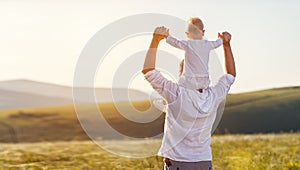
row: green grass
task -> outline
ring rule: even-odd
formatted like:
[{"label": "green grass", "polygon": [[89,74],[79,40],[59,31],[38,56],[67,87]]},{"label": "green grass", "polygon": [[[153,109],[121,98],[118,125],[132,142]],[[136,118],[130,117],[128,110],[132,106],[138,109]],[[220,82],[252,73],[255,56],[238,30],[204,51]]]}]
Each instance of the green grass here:
[{"label": "green grass", "polygon": [[214,156],[214,161],[215,169],[259,170],[263,170],[300,169],[300,133],[294,134],[279,134],[240,135],[236,135],[214,136],[212,145]]},{"label": "green grass", "polygon": [[[34,169],[81,169],[91,170],[106,169],[126,170],[162,169],[162,157],[153,156],[143,159],[137,159],[121,157],[107,152],[95,144],[89,141],[72,141],[70,142],[47,142],[33,143],[11,144],[4,143],[0,144],[0,169]],[[272,134],[264,135],[260,134],[254,135],[221,135],[213,136],[212,142],[213,156],[213,161],[214,169],[219,170],[291,170],[296,170],[300,169],[300,134],[296,133],[290,134]],[[108,141],[110,145],[118,150],[121,146],[130,145],[134,145],[136,149],[145,149],[144,144],[132,141],[121,141],[116,140]],[[148,142],[156,149],[160,140],[153,140]],[[151,148],[145,148],[151,152]]]}]

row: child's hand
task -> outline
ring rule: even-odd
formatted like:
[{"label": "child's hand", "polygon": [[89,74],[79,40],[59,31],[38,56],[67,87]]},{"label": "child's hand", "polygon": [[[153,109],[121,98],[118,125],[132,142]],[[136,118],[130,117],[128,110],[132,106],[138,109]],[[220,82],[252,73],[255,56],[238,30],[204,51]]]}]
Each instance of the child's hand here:
[{"label": "child's hand", "polygon": [[166,37],[170,36],[169,35],[169,29],[167,29],[166,32]]},{"label": "child's hand", "polygon": [[223,41],[224,43],[224,36],[222,34],[218,33],[218,38],[221,38]]}]

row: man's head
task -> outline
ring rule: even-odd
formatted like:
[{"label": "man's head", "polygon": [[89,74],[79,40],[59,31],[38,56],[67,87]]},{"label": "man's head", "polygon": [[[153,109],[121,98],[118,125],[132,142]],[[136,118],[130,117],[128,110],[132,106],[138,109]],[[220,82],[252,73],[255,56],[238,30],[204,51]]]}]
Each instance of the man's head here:
[{"label": "man's head", "polygon": [[188,20],[188,24],[187,31],[186,33],[188,38],[193,39],[202,39],[202,38],[204,35],[205,29],[204,31],[204,26],[202,20],[197,17],[192,17]]}]

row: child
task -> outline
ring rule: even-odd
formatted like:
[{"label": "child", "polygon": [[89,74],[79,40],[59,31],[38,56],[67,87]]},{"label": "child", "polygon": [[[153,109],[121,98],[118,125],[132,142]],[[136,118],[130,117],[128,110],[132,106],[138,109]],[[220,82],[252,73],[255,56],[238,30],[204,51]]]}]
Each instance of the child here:
[{"label": "child", "polygon": [[166,38],[166,42],[175,47],[180,49],[185,50],[185,61],[182,74],[180,77],[178,84],[182,86],[190,89],[202,91],[202,89],[206,89],[210,84],[210,80],[209,76],[208,69],[209,54],[211,50],[216,48],[222,45],[223,41],[221,36],[222,35],[218,34],[219,38],[215,41],[209,41],[203,39],[204,33],[204,26],[202,21],[198,18],[190,18],[188,24],[186,35],[187,35],[188,40],[178,40],[170,35],[168,34]]}]

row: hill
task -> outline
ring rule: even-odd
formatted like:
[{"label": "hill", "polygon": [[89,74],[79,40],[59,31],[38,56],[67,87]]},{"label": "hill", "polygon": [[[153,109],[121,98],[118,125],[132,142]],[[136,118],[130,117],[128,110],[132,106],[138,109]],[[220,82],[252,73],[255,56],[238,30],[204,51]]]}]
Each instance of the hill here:
[{"label": "hill", "polygon": [[0,88],[0,95],[1,93],[0,100],[0,108],[3,109],[23,108],[26,107],[30,108],[31,107],[38,107],[49,106],[54,105],[52,106],[64,105],[68,105],[74,102],[71,98],[66,98],[50,96],[46,96],[38,94],[28,93],[24,92],[20,92],[5,90],[1,90]]},{"label": "hill", "polygon": [[[136,90],[132,89],[120,88],[114,88],[112,93],[112,89],[108,88],[96,88],[94,89],[82,87],[74,87],[74,89],[72,87],[64,86],[53,84],[20,79],[20,80],[1,81],[0,84],[0,109],[32,108],[33,107],[57,106],[62,105],[69,105],[73,104],[73,94],[72,90],[82,92],[79,94],[84,94],[79,96],[77,102],[84,103],[104,102],[121,101],[127,101],[131,100],[135,101],[140,100],[148,100],[148,96],[146,93]],[[96,102],[94,97],[90,97],[85,94],[93,92],[95,91]],[[112,94],[117,94],[113,99]]]},{"label": "hill", "polygon": [[288,87],[286,88],[278,88],[246,93],[236,94],[232,94],[228,95],[226,103],[226,107],[221,121],[217,129],[217,133],[266,133],[275,132],[300,131],[300,87]]},{"label": "hill", "polygon": [[[68,106],[47,107],[39,108],[32,108],[9,110],[4,110],[0,111],[0,142],[27,142],[50,141],[86,140],[90,138],[85,133],[79,122],[73,105]],[[96,138],[115,139],[123,139],[124,137],[117,136],[109,131],[112,129],[105,127],[106,121],[116,130],[123,134],[130,136],[134,136],[138,138],[142,138],[156,135],[163,131],[164,115],[159,112],[156,108],[150,106],[150,101],[142,101],[140,102],[134,102],[105,103],[97,104],[100,110],[105,119],[99,120],[99,113],[93,114],[94,105],[88,104],[80,106],[80,109],[84,109],[85,114],[80,116],[80,120],[88,125],[88,129],[92,129],[91,134],[97,134]],[[150,119],[155,121],[148,123],[136,123],[127,119],[123,115],[118,112],[118,110],[122,110],[128,113],[126,117],[134,117],[140,121],[145,122]],[[132,106],[136,111],[132,113]]]},{"label": "hill", "polygon": [[[221,134],[228,133],[268,133],[272,132],[276,133],[281,132],[300,131],[300,87],[290,87],[288,88],[281,88],[238,94],[230,94],[227,99],[226,106],[222,119],[215,133]],[[0,110],[0,142],[30,142],[45,141],[78,140],[85,140],[89,139],[80,125],[73,104],[66,106],[62,106],[34,108],[7,110]],[[158,134],[163,131],[164,115],[159,111],[151,106],[149,101],[131,102],[103,103],[98,104],[99,109],[107,121],[99,120],[99,112],[93,110],[94,105],[83,105],[80,107],[84,114],[79,115],[80,120],[88,124],[94,137],[106,139],[124,139],[124,137],[111,133],[111,130],[105,126],[106,121],[115,130],[125,135],[140,138],[152,136]],[[135,123],[133,119],[143,122],[148,122],[152,119],[151,123]],[[118,111],[122,109],[122,114]],[[126,116],[122,115],[126,112]]]}]

